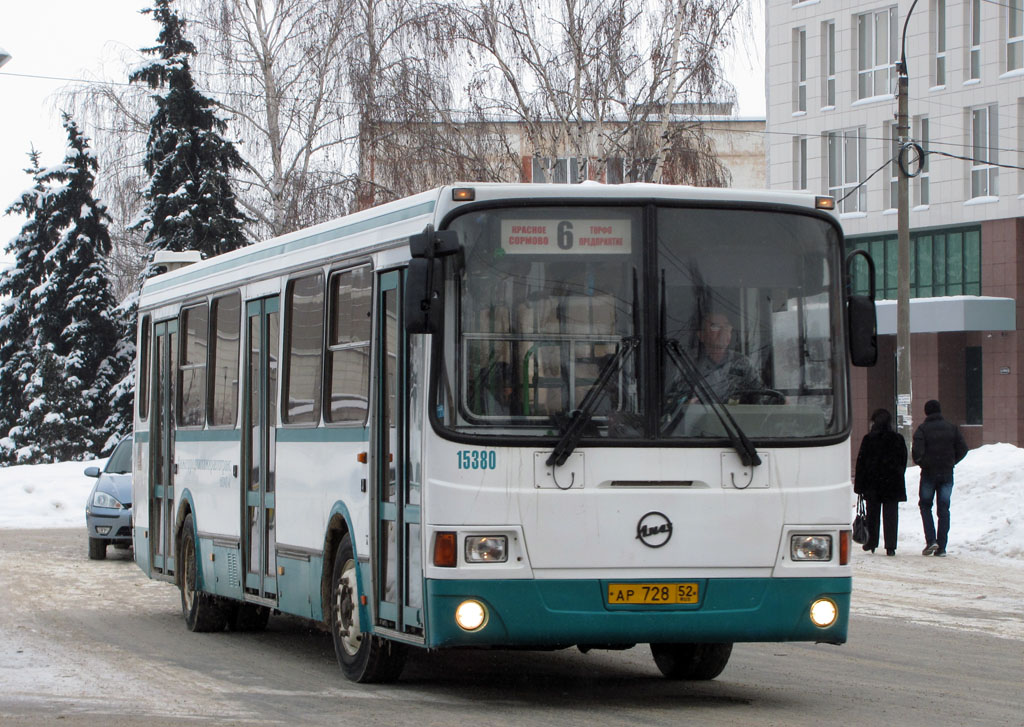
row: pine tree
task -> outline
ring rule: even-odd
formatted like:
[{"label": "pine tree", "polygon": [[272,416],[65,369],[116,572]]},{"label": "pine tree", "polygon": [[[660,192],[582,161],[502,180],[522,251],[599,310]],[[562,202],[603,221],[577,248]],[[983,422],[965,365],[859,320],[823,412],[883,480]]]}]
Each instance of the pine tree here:
[{"label": "pine tree", "polygon": [[207,258],[247,245],[242,229],[248,220],[238,208],[229,180],[229,172],[242,168],[244,164],[234,144],[222,137],[228,123],[216,116],[214,102],[200,93],[194,85],[189,59],[196,54],[195,46],[184,37],[186,22],[170,8],[171,0],[157,0],[154,6],[143,11],[152,14],[162,27],[158,37],[159,45],[143,50],[157,59],[131,73],[130,82],[142,82],[159,91],[153,95],[157,109],[151,119],[145,165],[151,180],[145,195],[147,203],[142,217],[133,224],[133,228],[144,230],[151,254],[158,250],[182,251],[198,250]]},{"label": "pine tree", "polygon": [[34,149],[28,153],[32,164],[26,171],[34,179],[34,185],[23,193],[18,200],[7,208],[5,214],[19,214],[28,218],[19,233],[4,248],[14,259],[14,264],[0,274],[0,353],[0,462],[15,461],[20,431],[16,427],[25,403],[24,393],[34,369],[32,352],[33,338],[31,331],[32,307],[31,294],[45,278],[45,258],[52,246],[54,237],[49,211],[44,203],[47,188],[40,178],[43,172],[39,165],[40,153]]},{"label": "pine tree", "polygon": [[92,196],[98,163],[87,139],[67,113],[63,123],[69,139],[64,162],[39,174],[37,179],[47,188],[42,205],[49,211],[48,224],[54,232],[53,245],[45,257],[45,277],[31,293],[35,370],[25,389],[26,401],[19,433],[24,443],[18,461],[35,462],[60,461],[100,455],[111,435],[105,429],[109,412],[109,391],[124,375],[117,357],[117,329],[110,315],[116,305],[104,262],[111,249],[107,208]]},{"label": "pine tree", "polygon": [[110,435],[104,446],[104,451],[112,449],[122,437],[132,431],[134,422],[135,367],[138,292],[130,294],[111,314],[118,331],[116,348],[113,353],[112,366],[113,370],[121,374],[120,379],[115,381],[107,394],[110,405],[110,412],[104,428]]}]

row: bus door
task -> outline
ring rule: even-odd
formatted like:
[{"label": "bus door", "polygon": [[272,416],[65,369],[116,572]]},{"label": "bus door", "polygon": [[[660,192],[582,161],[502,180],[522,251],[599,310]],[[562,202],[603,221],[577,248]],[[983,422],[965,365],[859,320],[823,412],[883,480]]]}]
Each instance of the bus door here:
[{"label": "bus door", "polygon": [[278,365],[279,357],[279,297],[274,296],[247,302],[246,317],[247,353],[245,367],[243,399],[242,474],[243,507],[241,531],[246,593],[262,598],[276,599],[275,470]]},{"label": "bus door", "polygon": [[378,625],[404,633],[421,635],[423,627],[419,489],[409,472],[415,468],[410,466],[408,349],[403,319],[401,271],[389,271],[379,276],[376,306],[378,313],[375,335],[373,443],[373,504],[375,515],[374,573],[376,620]]},{"label": "bus door", "polygon": [[150,561],[153,573],[174,574],[174,547],[173,528],[175,515],[174,508],[174,452],[175,426],[174,405],[175,397],[178,320],[155,323],[152,377],[153,402],[150,425],[149,531],[150,535]]}]

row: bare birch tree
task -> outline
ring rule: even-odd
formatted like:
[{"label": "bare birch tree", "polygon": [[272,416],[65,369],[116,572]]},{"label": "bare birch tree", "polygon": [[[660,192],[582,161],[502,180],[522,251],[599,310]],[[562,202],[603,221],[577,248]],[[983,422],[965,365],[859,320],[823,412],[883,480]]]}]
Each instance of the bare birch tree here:
[{"label": "bare birch tree", "polygon": [[722,76],[720,57],[732,38],[733,24],[741,0],[547,0],[475,0],[462,16],[461,38],[470,45],[480,62],[480,71],[468,89],[475,111],[499,119],[514,119],[524,132],[524,147],[541,159],[571,155],[577,162],[576,178],[583,179],[589,160],[598,166],[590,174],[600,178],[609,159],[622,160],[627,178],[681,182],[716,186],[727,182],[726,172],[716,158],[698,116],[704,101],[731,101],[735,93]]},{"label": "bare birch tree", "polygon": [[459,3],[455,0],[357,0],[353,3],[351,39],[347,60],[352,93],[358,109],[359,209],[441,184],[461,180],[487,181],[509,176],[519,168],[509,150],[495,145],[491,127],[481,124],[462,107],[459,85],[469,69],[465,56],[455,44]]},{"label": "bare birch tree", "polygon": [[258,237],[280,234],[345,213],[351,202],[352,174],[346,171],[347,146],[351,141],[352,107],[342,57],[349,39],[346,34],[350,3],[339,0],[188,0],[189,14],[205,62],[201,70],[207,89],[221,99],[222,107],[233,116],[231,129],[236,129],[249,170],[239,181],[239,195],[247,212],[258,221]]}]

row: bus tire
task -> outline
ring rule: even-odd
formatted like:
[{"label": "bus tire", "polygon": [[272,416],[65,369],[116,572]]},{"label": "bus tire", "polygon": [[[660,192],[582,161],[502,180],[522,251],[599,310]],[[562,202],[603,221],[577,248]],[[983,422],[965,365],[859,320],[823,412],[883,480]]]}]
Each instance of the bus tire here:
[{"label": "bus tire", "polygon": [[653,643],[649,645],[656,664],[666,678],[678,680],[711,680],[721,674],[728,662],[733,647],[732,643],[659,644],[658,644]]},{"label": "bus tire", "polygon": [[207,593],[198,590],[198,563],[193,516],[189,514],[183,524],[178,562],[182,568],[180,583],[182,610],[186,625],[191,632],[215,632],[222,631],[226,624],[226,615],[215,597]]},{"label": "bus tire", "polygon": [[330,628],[339,665],[347,678],[358,683],[380,683],[394,681],[400,676],[405,663],[408,648],[403,644],[381,638],[363,630],[359,618],[359,595],[356,572],[357,564],[349,535],[347,533],[339,543],[333,568],[332,576],[330,610]]},{"label": "bus tire", "polygon": [[251,603],[235,603],[227,611],[227,626],[230,631],[237,632],[260,632],[266,629],[272,611],[269,607]]},{"label": "bus tire", "polygon": [[88,557],[92,560],[101,560],[105,559],[106,555],[107,542],[102,539],[90,537],[88,541]]}]

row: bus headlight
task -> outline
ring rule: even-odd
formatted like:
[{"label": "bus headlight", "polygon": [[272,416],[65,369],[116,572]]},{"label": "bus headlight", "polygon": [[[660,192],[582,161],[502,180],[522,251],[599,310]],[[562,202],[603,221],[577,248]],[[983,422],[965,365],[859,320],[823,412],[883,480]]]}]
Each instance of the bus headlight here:
[{"label": "bus headlight", "polygon": [[791,559],[795,561],[830,561],[832,554],[832,535],[811,535],[801,534],[799,535],[791,535],[790,548]]},{"label": "bus headlight", "polygon": [[466,600],[457,607],[455,613],[455,619],[459,627],[467,631],[474,631],[478,630],[484,626],[487,620],[487,612],[483,604],[475,600]]},{"label": "bus headlight", "polygon": [[820,598],[813,602],[810,609],[810,618],[815,625],[821,628],[826,628],[834,624],[838,616],[838,609],[835,603],[831,599],[825,598]]},{"label": "bus headlight", "polygon": [[508,540],[505,535],[499,536],[467,536],[465,540],[465,558],[467,563],[488,563],[495,562],[499,563],[506,562],[508,558]]}]

